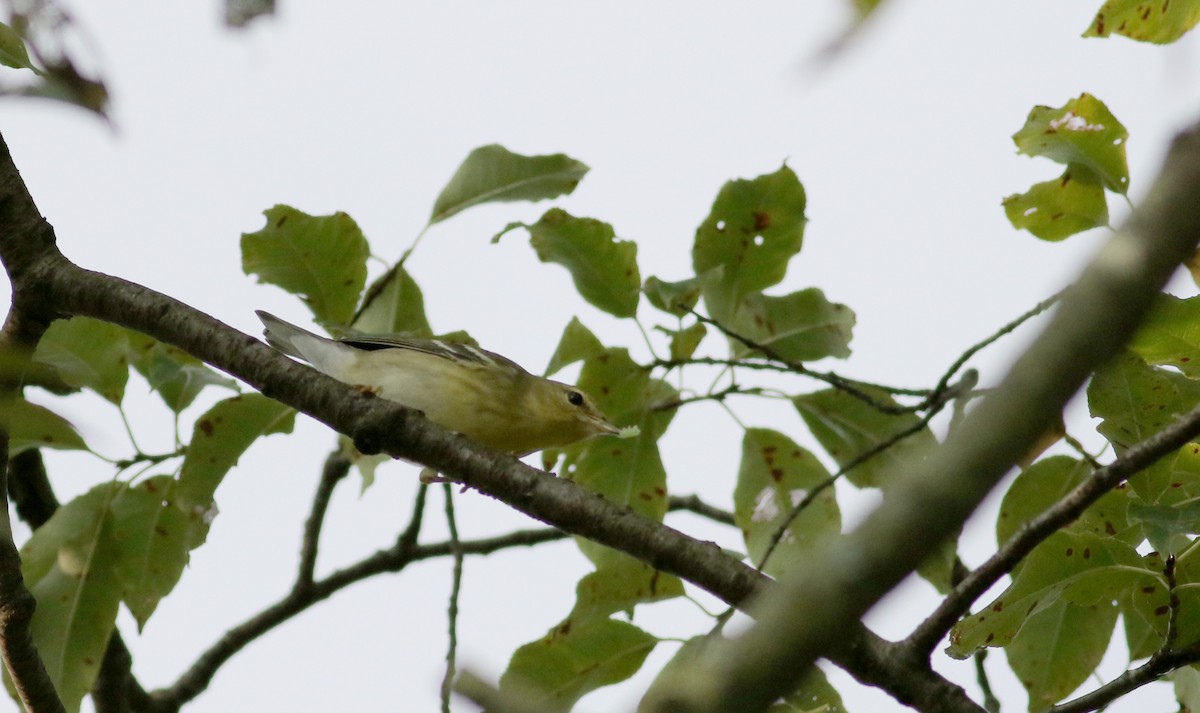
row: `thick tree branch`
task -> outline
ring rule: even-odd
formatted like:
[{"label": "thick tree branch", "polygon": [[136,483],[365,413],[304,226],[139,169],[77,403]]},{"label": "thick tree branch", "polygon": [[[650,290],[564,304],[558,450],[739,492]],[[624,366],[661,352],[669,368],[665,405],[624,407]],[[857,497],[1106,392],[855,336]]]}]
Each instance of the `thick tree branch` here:
[{"label": "thick tree branch", "polygon": [[[23,379],[19,377],[0,386],[0,653],[19,700],[28,713],[56,713],[64,708],[33,642],[30,625],[37,604],[25,585],[18,551],[14,542],[9,513],[9,404],[19,398]],[[19,174],[0,172],[0,241],[15,244],[11,255],[17,276],[41,255],[53,249],[53,234],[24,190]],[[49,324],[45,312],[22,296],[17,278],[12,277],[13,300],[0,337],[0,351],[11,363],[18,364],[31,352]],[[30,243],[44,246],[39,251],[28,249]],[[22,468],[33,465],[26,459],[21,462]]]},{"label": "thick tree branch", "polygon": [[760,711],[793,687],[813,662],[844,638],[846,629],[959,528],[986,495],[1059,416],[1064,405],[1096,367],[1113,356],[1130,337],[1168,277],[1194,250],[1200,234],[1200,126],[1174,140],[1161,174],[1139,210],[1107,244],[1062,299],[1061,306],[1044,332],[1016,363],[999,388],[969,413],[949,440],[899,478],[884,502],[856,531],[817,550],[752,609],[759,622],[744,635],[719,647],[697,664],[710,685],[679,693],[685,702],[675,712]]}]

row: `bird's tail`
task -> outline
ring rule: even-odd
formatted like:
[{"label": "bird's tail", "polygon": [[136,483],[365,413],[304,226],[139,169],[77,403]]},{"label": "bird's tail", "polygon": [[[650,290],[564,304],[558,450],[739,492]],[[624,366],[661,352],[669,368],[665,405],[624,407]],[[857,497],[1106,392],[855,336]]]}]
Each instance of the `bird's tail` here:
[{"label": "bird's tail", "polygon": [[301,343],[311,340],[324,341],[324,338],[283,320],[263,310],[256,310],[256,314],[264,325],[264,335],[268,344],[278,350],[290,356],[306,360],[308,359],[304,352],[295,345],[298,338]]}]

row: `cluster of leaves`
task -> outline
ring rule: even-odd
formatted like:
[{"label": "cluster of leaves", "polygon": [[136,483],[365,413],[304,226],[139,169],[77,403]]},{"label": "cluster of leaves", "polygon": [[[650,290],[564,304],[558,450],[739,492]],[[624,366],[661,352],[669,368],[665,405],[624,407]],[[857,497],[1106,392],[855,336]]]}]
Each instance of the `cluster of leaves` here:
[{"label": "cluster of leaves", "polygon": [[[802,247],[806,193],[793,171],[785,166],[768,175],[726,183],[697,231],[693,249],[693,276],[681,280],[641,279],[635,242],[620,240],[611,224],[553,207],[533,223],[511,222],[492,239],[522,228],[539,259],[567,268],[581,297],[597,308],[621,319],[637,319],[642,297],[675,324],[657,325],[670,357],[640,364],[626,348],[606,345],[576,317],[568,323],[546,370],[546,376],[581,362],[578,384],[615,423],[640,428],[635,439],[598,439],[544,455],[544,464],[583,486],[658,522],[667,510],[668,484],[658,444],[684,396],[661,376],[690,362],[708,331],[704,322],[714,319],[732,332],[744,332],[750,341],[730,340],[731,360],[765,361],[763,352],[747,345],[756,344],[777,359],[800,361],[847,355],[854,313],[812,288],[779,296],[764,292],[783,281],[789,261]],[[348,215],[313,217],[283,205],[267,210],[267,227],[242,238],[245,271],[301,297],[317,320],[332,331],[406,332],[426,337],[433,332],[424,314],[422,292],[401,261],[366,289],[367,241]],[[553,709],[567,710],[584,693],[635,673],[660,639],[616,614],[632,615],[635,606],[683,595],[683,583],[624,554],[583,540],[578,545],[596,568],[577,583],[577,601],[561,623],[515,653],[501,687],[541,691]],[[735,498],[736,516],[752,555],[761,555],[802,496],[831,477],[820,461],[783,433],[753,427],[746,431]],[[426,228],[483,202],[549,199],[570,193],[589,169],[565,155],[521,156],[496,145],[472,151],[437,199]],[[793,553],[840,529],[840,515],[831,489],[812,508],[789,524],[768,571],[784,571]],[[844,415],[847,410],[862,412],[861,404],[828,391],[799,397],[796,408],[815,423],[856,422],[857,434],[900,430],[899,425],[878,423],[879,412]],[[840,426],[824,429],[832,450],[852,454]],[[861,482],[871,483],[873,470],[864,467]],[[701,298],[712,319],[696,313]]]},{"label": "cluster of leaves", "polygon": [[[78,709],[82,697],[91,689],[122,602],[142,627],[180,579],[192,550],[203,543],[216,512],[215,491],[240,456],[259,436],[291,431],[294,411],[258,394],[244,394],[220,401],[196,418],[191,438],[174,452],[159,455],[139,454],[113,465],[117,475],[66,504],[32,534],[21,550],[23,577],[38,603],[31,630],[48,672],[69,712]],[[87,388],[120,410],[132,366],[176,416],[193,404],[201,391],[211,385],[236,390],[236,385],[182,351],[121,327],[91,319],[78,317],[53,323],[32,356],[9,355],[4,366],[6,379],[46,386],[65,393]],[[3,404],[0,414],[9,430],[11,455],[35,448],[90,451],[84,440],[67,421],[48,408],[16,396]],[[121,473],[141,465],[136,475],[124,479]]]},{"label": "cluster of leaves", "polygon": [[[1028,690],[1031,710],[1039,710],[1064,699],[1092,674],[1110,645],[1119,618],[1122,622],[1131,660],[1188,648],[1200,642],[1200,601],[1194,591],[1199,576],[1195,535],[1200,532],[1200,514],[1195,503],[1200,491],[1200,444],[1191,443],[1163,458],[1096,502],[1079,518],[1046,539],[1013,569],[1011,585],[991,602],[953,628],[948,654],[963,658],[987,647],[1004,647],[1011,667]],[[1124,152],[1125,130],[1100,101],[1086,93],[1058,109],[1036,107],[1015,140],[1023,153],[1045,156],[1068,166],[1062,178],[1034,186],[1028,193],[1006,199],[1005,209],[1014,225],[1050,241],[1108,223],[1104,189],[1124,195],[1129,184]],[[1098,430],[1118,455],[1147,440],[1180,417],[1200,407],[1200,374],[1193,362],[1200,358],[1200,298],[1181,299],[1164,294],[1125,353],[1095,373],[1086,392],[1092,415],[1101,421]],[[1005,495],[996,526],[997,541],[1003,546],[1034,517],[1055,507],[1091,474],[1094,462],[1056,455],[1027,466]],[[1175,675],[1178,696],[1190,710],[1199,704],[1190,675]]]}]

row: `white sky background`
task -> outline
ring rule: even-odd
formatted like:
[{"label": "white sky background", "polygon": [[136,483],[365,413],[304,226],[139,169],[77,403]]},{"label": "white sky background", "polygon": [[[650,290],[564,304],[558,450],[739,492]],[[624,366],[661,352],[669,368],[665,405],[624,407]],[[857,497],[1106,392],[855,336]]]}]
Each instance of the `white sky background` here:
[{"label": "white sky background", "polygon": [[[1034,104],[1061,105],[1086,90],[1102,99],[1131,132],[1128,148],[1135,201],[1156,171],[1171,132],[1200,114],[1200,54],[1194,38],[1166,48],[1080,38],[1097,4],[1035,0],[968,4],[895,0],[842,55],[819,71],[810,58],[835,37],[848,17],[842,2],[373,3],[281,0],[280,14],[238,34],[220,27],[218,3],[92,2],[67,5],[90,35],[113,94],[116,132],[66,105],[8,100],[0,103],[0,128],[41,211],[55,227],[63,253],[79,264],[157,288],[244,331],[257,334],[256,307],[304,324],[307,312],[295,298],[241,275],[238,236],[263,227],[262,210],[283,202],[315,215],[345,210],[359,222],[377,255],[394,261],[425,223],[435,196],[470,149],[495,141],[524,154],[566,152],[593,167],[574,195],[557,203],[574,214],[610,221],[620,237],[637,241],[642,276],[687,277],[693,233],[725,180],[773,172],[786,158],[808,189],[810,221],[803,250],[777,294],[814,285],[858,314],[851,360],[821,365],[846,375],[904,386],[930,386],[962,350],[1062,286],[1104,237],[1100,230],[1053,246],[1010,228],[999,200],[1062,172],[1055,163],[1017,156],[1010,139]],[[420,565],[357,585],[262,638],[229,662],[189,711],[278,710],[434,711],[442,667],[449,561]],[[255,446],[217,493],[221,514],[178,587],[139,635],[126,614],[120,623],[146,688],[168,685],[221,633],[285,594],[294,576],[300,531],[332,434],[301,416],[294,438],[273,437]],[[476,208],[432,229],[410,262],[435,330],[467,329],[484,345],[540,371],[572,314],[610,342],[643,351],[637,331],[576,299],[564,269],[539,263],[520,232],[490,246],[487,239],[510,220],[535,221],[546,203]],[[515,647],[540,636],[568,612],[586,560],[570,542],[467,561],[460,624],[461,662],[498,677]],[[339,489],[326,524],[319,574],[389,545],[408,516],[417,471],[391,464],[361,500],[354,480]],[[718,407],[702,404],[679,415],[663,443],[671,490],[730,506],[741,434]],[[60,406],[101,453],[124,458],[129,448],[114,411],[97,400],[73,399]],[[932,607],[931,587],[913,581],[871,617],[881,635],[899,636]],[[484,496],[457,498],[464,538],[536,525]],[[135,380],[130,389],[131,419],[146,451],[169,449],[170,418]],[[637,623],[660,635],[688,636],[709,626],[691,603],[680,601],[640,608]],[[80,456],[53,456],[51,476],[63,500],[111,476],[111,470]],[[791,406],[742,399],[732,405],[747,424],[777,428],[810,443]],[[649,674],[584,699],[579,711],[632,710]],[[900,709],[891,699],[857,687],[840,674],[835,679],[852,711]],[[1022,332],[976,360],[986,381],[994,381],[1030,332]],[[1171,709],[1169,688],[1159,684],[1108,710]],[[1023,709],[1026,701],[995,655],[990,664],[1008,711]],[[736,549],[737,537],[680,514],[669,523]],[[995,546],[988,519],[963,551],[974,566]],[[427,540],[441,539],[445,530],[436,495],[426,518]],[[938,665],[974,693],[969,665]],[[646,665],[655,672],[676,647],[665,642]],[[1110,656],[1106,679],[1124,664],[1119,652]],[[852,522],[863,509],[843,500]],[[793,392],[820,388],[797,379]]]}]

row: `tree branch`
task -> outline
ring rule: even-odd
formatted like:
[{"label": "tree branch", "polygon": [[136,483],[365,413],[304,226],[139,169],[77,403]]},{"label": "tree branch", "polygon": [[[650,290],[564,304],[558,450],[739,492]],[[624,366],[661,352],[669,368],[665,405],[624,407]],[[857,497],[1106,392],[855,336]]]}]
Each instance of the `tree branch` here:
[{"label": "tree branch", "polygon": [[1052,506],[1022,525],[1012,537],[988,560],[966,576],[942,602],[933,613],[910,634],[905,643],[916,652],[923,652],[926,657],[950,629],[968,610],[972,603],[1049,536],[1077,518],[1091,505],[1119,484],[1200,436],[1200,408],[1196,408],[1164,429],[1127,450],[1119,459],[1095,472]]},{"label": "tree branch", "polygon": [[[740,608],[769,584],[769,580],[723,552],[716,544],[697,541],[674,529],[642,517],[572,483],[527,466],[513,458],[492,453],[427,421],[420,413],[360,391],[283,357],[257,340],[158,292],[111,276],[85,270],[65,260],[54,244],[53,235],[34,207],[5,146],[0,139],[0,207],[14,213],[13,224],[26,224],[30,230],[0,233],[0,258],[8,269],[16,297],[29,306],[28,315],[79,314],[119,324],[178,347],[273,397],[352,437],[356,447],[366,455],[380,452],[420,463],[552,526],[625,552],[666,573],[676,575]],[[173,688],[155,696],[156,710],[172,710],[204,689],[216,668],[250,639],[351,582],[397,566],[385,558],[372,558],[334,574],[302,591],[296,590],[255,618],[227,633]],[[838,646],[851,644],[866,631],[853,621],[843,627]],[[903,673],[904,663],[879,661],[886,670]],[[415,542],[415,529],[411,540],[403,534],[398,545]],[[9,227],[1,211],[0,226]]]},{"label": "tree branch", "polygon": [[742,636],[718,646],[698,663],[697,678],[711,682],[701,690],[680,693],[685,703],[677,712],[760,711],[793,687],[815,660],[844,639],[845,631],[959,527],[997,483],[1051,425],[1094,368],[1113,356],[1132,334],[1167,279],[1194,250],[1200,233],[1200,129],[1198,125],[1174,140],[1162,172],[1140,208],[1103,249],[1063,297],[1061,306],[1043,333],[1019,359],[998,389],[985,397],[944,444],[897,479],[884,503],[853,533],[820,547],[753,608],[758,622]]}]

